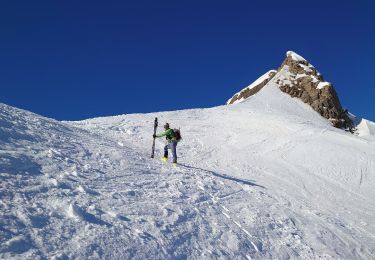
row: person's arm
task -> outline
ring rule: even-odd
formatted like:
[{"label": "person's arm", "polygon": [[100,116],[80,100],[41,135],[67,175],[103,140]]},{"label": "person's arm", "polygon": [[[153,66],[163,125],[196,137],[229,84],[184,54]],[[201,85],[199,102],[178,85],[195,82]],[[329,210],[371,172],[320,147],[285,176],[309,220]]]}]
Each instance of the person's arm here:
[{"label": "person's arm", "polygon": [[167,135],[167,131],[168,131],[168,130],[163,133],[155,136],[158,137],[162,137]]}]

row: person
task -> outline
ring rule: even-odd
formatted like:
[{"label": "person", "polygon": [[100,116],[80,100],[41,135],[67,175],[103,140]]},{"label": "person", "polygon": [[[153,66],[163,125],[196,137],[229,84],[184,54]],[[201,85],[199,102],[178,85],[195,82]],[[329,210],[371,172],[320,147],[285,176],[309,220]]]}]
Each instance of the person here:
[{"label": "person", "polygon": [[167,143],[164,148],[164,157],[162,157],[163,162],[168,160],[168,149],[170,149],[172,153],[173,157],[173,163],[177,163],[177,151],[176,153],[177,141],[173,129],[170,129],[169,124],[170,123],[166,123],[164,126],[165,132],[161,134],[157,135],[153,135],[154,138],[157,138],[165,136],[166,138]]}]

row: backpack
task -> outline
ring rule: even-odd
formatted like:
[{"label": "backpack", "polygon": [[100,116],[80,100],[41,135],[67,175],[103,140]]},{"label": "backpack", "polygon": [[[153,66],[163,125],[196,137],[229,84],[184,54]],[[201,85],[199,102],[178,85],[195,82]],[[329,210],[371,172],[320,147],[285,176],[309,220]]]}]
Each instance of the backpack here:
[{"label": "backpack", "polygon": [[178,142],[183,138],[181,136],[180,129],[173,129],[174,134],[177,142]]}]

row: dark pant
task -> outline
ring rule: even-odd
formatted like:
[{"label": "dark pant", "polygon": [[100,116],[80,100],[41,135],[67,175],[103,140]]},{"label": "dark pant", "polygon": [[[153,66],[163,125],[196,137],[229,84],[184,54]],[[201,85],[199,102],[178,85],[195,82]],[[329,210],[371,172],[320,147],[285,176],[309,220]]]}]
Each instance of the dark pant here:
[{"label": "dark pant", "polygon": [[177,161],[177,152],[176,154],[177,141],[171,141],[173,142],[169,142],[164,148],[164,157],[168,158],[168,149],[171,149],[173,157],[173,162],[176,163]]}]

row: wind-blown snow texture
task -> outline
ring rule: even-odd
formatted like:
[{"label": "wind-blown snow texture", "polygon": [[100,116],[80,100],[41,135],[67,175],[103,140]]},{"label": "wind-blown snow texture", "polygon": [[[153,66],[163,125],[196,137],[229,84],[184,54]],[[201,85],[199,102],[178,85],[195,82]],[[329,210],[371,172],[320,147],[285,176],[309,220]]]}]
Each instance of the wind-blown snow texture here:
[{"label": "wind-blown snow texture", "polygon": [[[0,258],[36,259],[41,258],[123,259],[132,257],[158,259],[185,258],[258,259],[319,258],[371,259],[375,254],[375,139],[370,135],[356,136],[335,128],[307,105],[282,93],[275,84],[270,84],[241,104],[211,108],[147,114],[136,114],[86,120],[79,122],[59,122],[4,105],[0,105],[0,215]],[[149,158],[154,116],[162,123],[167,121],[174,127],[181,127],[183,141],[177,146],[181,166],[175,167]],[[156,153],[162,155],[163,140],[158,139]]]}]

